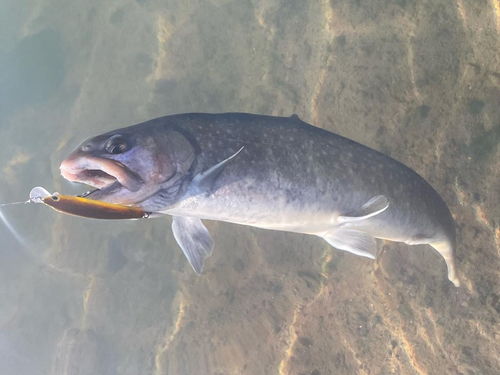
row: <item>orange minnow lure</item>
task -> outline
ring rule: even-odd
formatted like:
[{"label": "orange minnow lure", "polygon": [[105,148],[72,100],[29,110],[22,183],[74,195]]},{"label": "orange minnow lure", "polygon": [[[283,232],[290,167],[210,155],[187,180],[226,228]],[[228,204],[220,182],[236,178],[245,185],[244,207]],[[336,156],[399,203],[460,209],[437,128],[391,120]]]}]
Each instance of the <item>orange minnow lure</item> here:
[{"label": "orange minnow lure", "polygon": [[120,219],[135,219],[148,218],[152,213],[143,211],[141,208],[109,203],[77,196],[63,195],[57,193],[51,194],[42,187],[34,187],[30,193],[30,201],[36,203],[42,203],[51,207],[55,210],[59,212],[75,216],[88,218],[113,220]]}]

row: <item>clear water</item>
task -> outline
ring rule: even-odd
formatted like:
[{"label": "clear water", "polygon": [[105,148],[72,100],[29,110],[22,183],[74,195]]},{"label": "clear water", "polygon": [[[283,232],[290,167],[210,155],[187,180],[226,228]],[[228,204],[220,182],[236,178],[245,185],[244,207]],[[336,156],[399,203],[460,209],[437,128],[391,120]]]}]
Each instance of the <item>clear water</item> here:
[{"label": "clear water", "polygon": [[276,115],[298,114],[303,120],[383,151],[419,172],[440,192],[456,219],[458,236],[457,264],[463,286],[457,290],[447,281],[444,260],[429,247],[381,243],[377,262],[332,250],[320,239],[288,233],[272,232],[216,222],[206,223],[217,245],[200,278],[193,273],[171,234],[169,219],[123,222],[101,222],[64,216],[38,204],[2,207],[0,258],[0,374],[14,374],[312,374],[495,374],[500,367],[500,175],[500,58],[500,4],[498,0],[419,1],[403,0],[347,1],[148,0],[117,2],[87,1],[11,0],[0,2],[0,201],[27,200],[30,189],[39,185],[71,195],[84,189],[63,181],[58,172],[59,163],[85,137],[172,113],[240,111]]}]

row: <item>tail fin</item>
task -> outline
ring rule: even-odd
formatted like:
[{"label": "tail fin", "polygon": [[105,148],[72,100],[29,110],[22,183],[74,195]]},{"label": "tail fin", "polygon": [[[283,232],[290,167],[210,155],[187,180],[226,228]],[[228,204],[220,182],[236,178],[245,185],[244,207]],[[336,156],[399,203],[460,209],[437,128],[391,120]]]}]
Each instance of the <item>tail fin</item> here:
[{"label": "tail fin", "polygon": [[456,273],[454,254],[454,247],[450,241],[446,238],[436,242],[430,243],[430,245],[442,255],[445,260],[447,266],[448,272],[448,278],[456,287],[460,287],[460,282]]}]

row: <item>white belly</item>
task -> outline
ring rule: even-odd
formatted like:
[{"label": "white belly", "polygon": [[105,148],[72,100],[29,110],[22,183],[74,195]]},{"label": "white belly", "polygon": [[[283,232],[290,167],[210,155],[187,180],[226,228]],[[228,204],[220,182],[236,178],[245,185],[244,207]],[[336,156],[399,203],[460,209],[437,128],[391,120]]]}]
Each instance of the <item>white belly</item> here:
[{"label": "white belly", "polygon": [[243,209],[237,207],[237,204],[233,207],[225,205],[209,204],[196,204],[188,201],[182,202],[175,207],[163,211],[160,213],[176,216],[195,217],[204,220],[213,220],[226,222],[266,229],[295,232],[309,234],[317,234],[324,231],[330,230],[337,225],[338,213],[328,213],[322,212],[320,208],[309,207],[307,211],[298,212],[292,209],[281,210],[257,209],[260,207],[255,207]]}]

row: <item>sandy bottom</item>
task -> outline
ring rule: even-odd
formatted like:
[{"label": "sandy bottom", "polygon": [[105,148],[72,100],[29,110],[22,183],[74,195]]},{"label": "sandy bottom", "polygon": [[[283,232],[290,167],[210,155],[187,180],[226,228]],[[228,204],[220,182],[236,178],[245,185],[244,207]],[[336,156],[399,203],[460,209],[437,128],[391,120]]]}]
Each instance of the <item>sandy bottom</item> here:
[{"label": "sandy bottom", "polygon": [[447,280],[444,260],[431,247],[380,242],[376,262],[337,251],[318,238],[212,222],[206,223],[216,242],[215,254],[206,263],[204,275],[196,277],[172,237],[169,218],[117,223],[70,218],[35,205],[4,207],[2,212],[26,246],[22,246],[5,226],[0,226],[0,373],[42,375],[187,374],[192,375],[261,374],[317,375],[338,374],[495,374],[500,367],[500,111],[500,5],[498,1],[313,1],[143,0],[119,2],[90,1],[61,3],[25,0],[9,14],[6,53],[0,61],[0,80],[10,91],[0,119],[0,197],[3,201],[24,200],[34,185],[69,194],[85,191],[62,181],[58,169],[60,161],[86,137],[163,115],[191,111],[207,112],[238,111],[277,115],[298,114],[303,120],[380,150],[418,171],[443,196],[455,218],[458,236],[457,267],[463,285],[457,289]]}]

